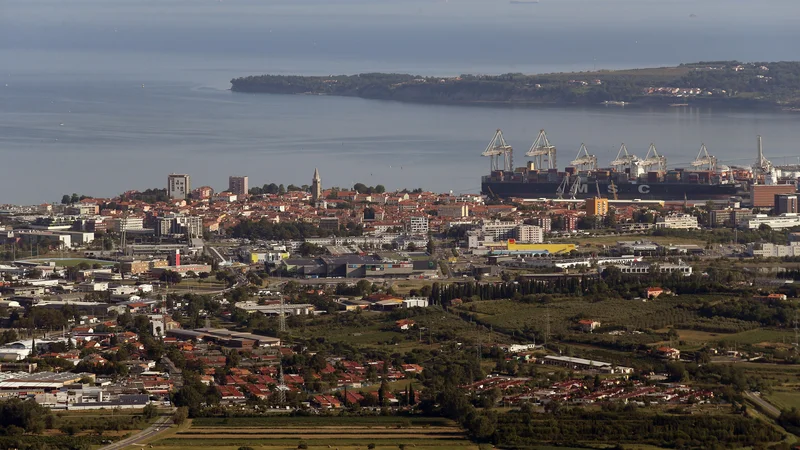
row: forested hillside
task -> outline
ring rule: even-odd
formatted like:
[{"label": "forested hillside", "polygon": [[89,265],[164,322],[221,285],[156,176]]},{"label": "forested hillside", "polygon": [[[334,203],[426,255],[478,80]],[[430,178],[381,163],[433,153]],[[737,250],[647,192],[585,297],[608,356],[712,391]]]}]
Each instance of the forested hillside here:
[{"label": "forested hillside", "polygon": [[233,91],[284,94],[330,95],[429,103],[487,103],[593,105],[608,102],[621,102],[645,105],[671,104],[724,105],[736,107],[791,108],[800,106],[800,62],[759,63],[740,63],[736,61],[685,64],[678,67],[666,68],[548,74],[539,75],[507,74],[494,76],[480,75],[464,75],[444,78],[397,74],[374,73],[321,77],[265,75],[236,78],[231,81]]}]

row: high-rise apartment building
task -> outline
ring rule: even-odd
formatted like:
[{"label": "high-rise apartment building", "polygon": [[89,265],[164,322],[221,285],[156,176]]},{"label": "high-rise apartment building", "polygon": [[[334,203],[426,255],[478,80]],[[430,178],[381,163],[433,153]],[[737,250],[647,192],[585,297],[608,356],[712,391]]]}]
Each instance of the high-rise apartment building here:
[{"label": "high-rise apartment building", "polygon": [[594,197],[586,199],[586,210],[588,215],[600,216],[604,216],[608,214],[609,206],[609,200],[605,198]]},{"label": "high-rise apartment building", "polygon": [[798,196],[789,194],[776,194],[774,197],[774,214],[779,215],[789,213],[798,213]]},{"label": "high-rise apartment building", "polygon": [[247,176],[229,176],[229,186],[228,191],[234,194],[236,194],[239,199],[241,199],[248,194],[249,190],[249,182]]},{"label": "high-rise apartment building", "polygon": [[187,199],[188,195],[191,190],[190,176],[186,174],[170,174],[168,177],[168,182],[167,193],[170,199]]},{"label": "high-rise apartment building", "polygon": [[423,216],[416,216],[408,218],[408,225],[407,229],[410,234],[421,235],[426,235],[429,230],[429,221],[427,217]]}]

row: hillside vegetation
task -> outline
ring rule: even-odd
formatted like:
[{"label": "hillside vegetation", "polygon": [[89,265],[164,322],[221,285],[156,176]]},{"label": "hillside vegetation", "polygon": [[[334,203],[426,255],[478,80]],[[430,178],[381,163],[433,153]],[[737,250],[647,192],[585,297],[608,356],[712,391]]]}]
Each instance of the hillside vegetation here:
[{"label": "hillside vegetation", "polygon": [[742,63],[735,61],[688,63],[677,67],[645,69],[530,75],[514,73],[493,76],[483,75],[465,75],[445,78],[400,74],[370,73],[353,75],[311,76],[262,75],[237,78],[231,81],[233,91],[281,94],[300,94],[329,95],[428,103],[490,103],[588,105],[610,102],[623,102],[644,105],[674,104],[711,105],[726,105],[732,107],[792,108],[800,106],[800,62]]}]

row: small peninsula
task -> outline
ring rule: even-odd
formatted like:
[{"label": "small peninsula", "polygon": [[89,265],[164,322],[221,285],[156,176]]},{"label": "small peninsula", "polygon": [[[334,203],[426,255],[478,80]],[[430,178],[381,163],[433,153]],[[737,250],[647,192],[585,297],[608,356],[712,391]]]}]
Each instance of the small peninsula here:
[{"label": "small peninsula", "polygon": [[576,105],[687,106],[717,106],[735,108],[778,109],[800,111],[800,62],[766,62],[744,63],[736,61],[711,61],[686,64],[672,67],[527,75],[516,73],[497,75],[462,75],[454,77],[435,77],[404,74],[376,73],[322,76],[266,75],[242,77],[231,80],[232,91],[254,93],[328,95],[423,103],[450,104]]}]

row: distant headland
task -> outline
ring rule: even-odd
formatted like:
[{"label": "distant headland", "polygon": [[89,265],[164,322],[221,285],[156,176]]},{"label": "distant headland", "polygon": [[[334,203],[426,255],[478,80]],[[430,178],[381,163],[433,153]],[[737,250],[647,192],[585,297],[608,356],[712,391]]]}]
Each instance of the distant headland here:
[{"label": "distant headland", "polygon": [[232,91],[254,93],[328,95],[424,103],[451,104],[573,105],[648,106],[718,106],[736,108],[779,109],[800,112],[800,62],[767,62],[745,63],[734,61],[711,61],[686,64],[670,67],[525,75],[517,73],[498,75],[463,75],[455,77],[435,77],[404,74],[379,73],[321,76],[265,75],[242,77],[231,80]]}]

